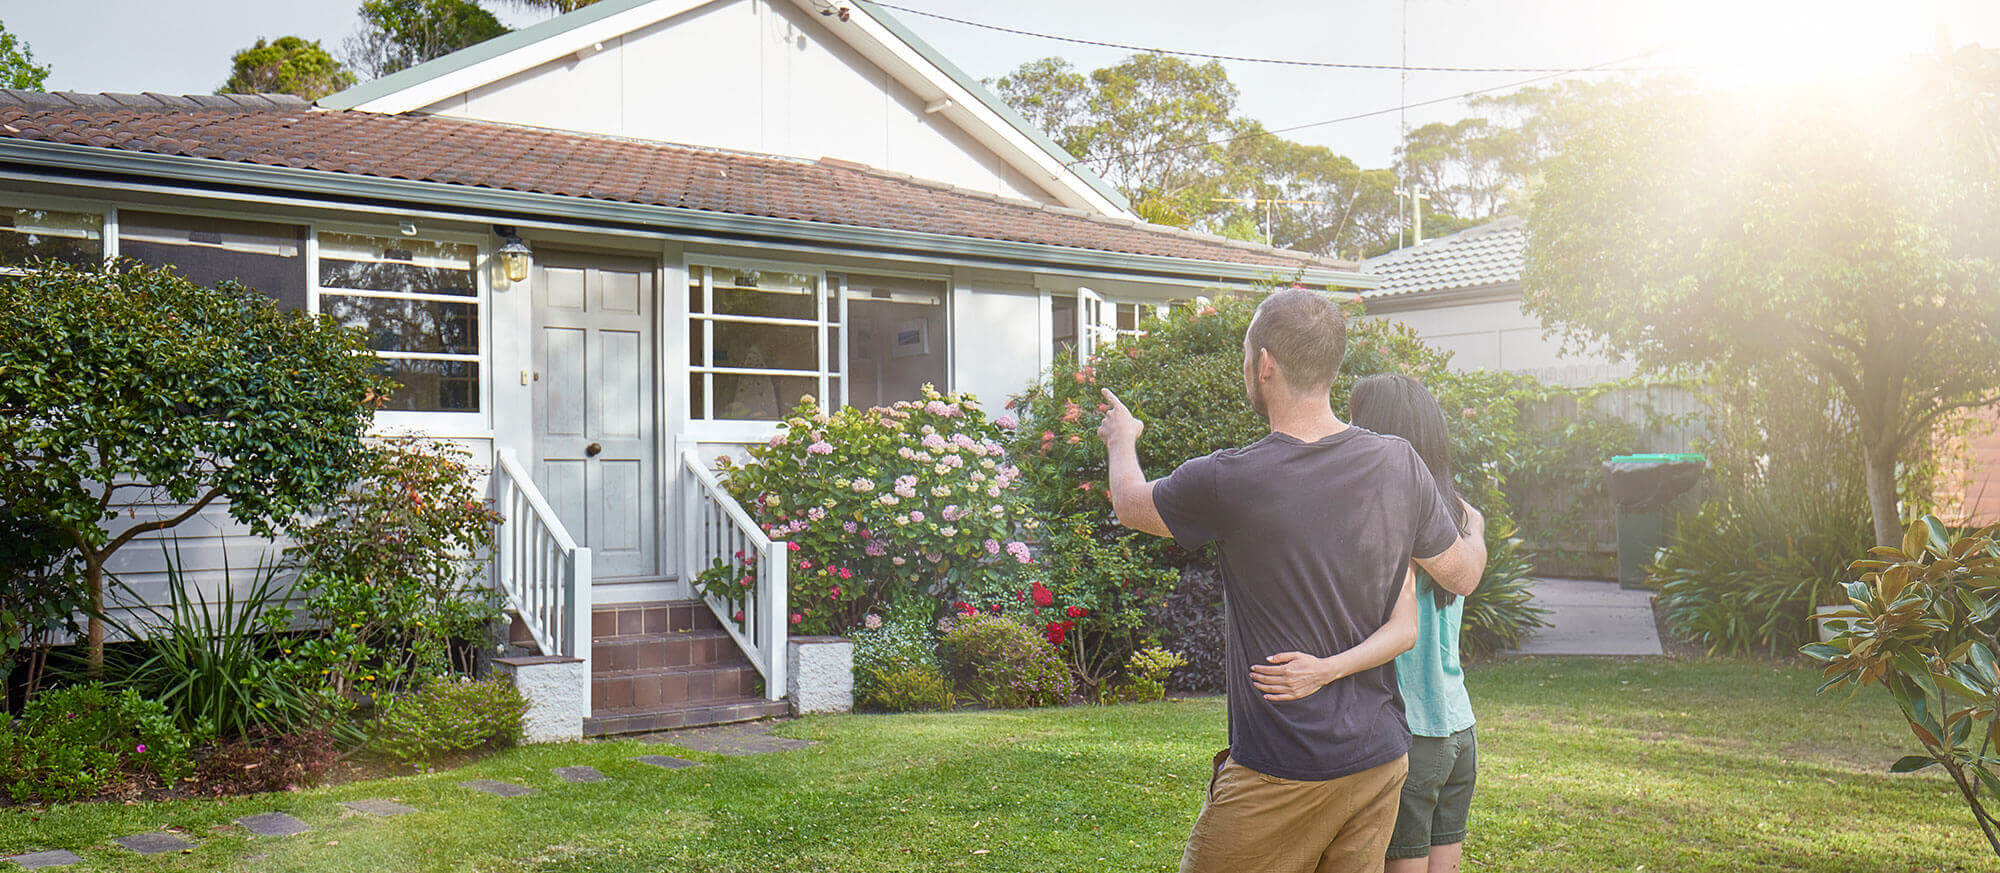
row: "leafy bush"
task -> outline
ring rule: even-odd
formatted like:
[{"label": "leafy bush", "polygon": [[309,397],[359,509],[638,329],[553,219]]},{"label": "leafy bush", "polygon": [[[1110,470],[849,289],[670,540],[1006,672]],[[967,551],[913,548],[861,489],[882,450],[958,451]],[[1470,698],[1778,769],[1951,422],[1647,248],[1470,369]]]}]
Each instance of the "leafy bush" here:
[{"label": "leafy bush", "polygon": [[1166,680],[1173,671],[1186,665],[1186,660],[1176,653],[1155,647],[1151,647],[1132,653],[1126,668],[1128,680],[1127,690],[1130,697],[1137,702],[1157,701],[1164,699],[1166,691]]},{"label": "leafy bush", "polygon": [[1531,603],[1530,585],[1535,574],[1522,541],[1507,528],[1488,527],[1488,563],[1479,587],[1465,599],[1461,617],[1461,653],[1471,657],[1490,656],[1516,647],[1537,628],[1547,626],[1542,618],[1548,611]]},{"label": "leafy bush", "polygon": [[809,396],[782,422],[784,430],[764,445],[751,447],[744,463],[718,462],[729,490],[767,532],[790,542],[789,592],[796,632],[811,634],[840,633],[851,629],[865,614],[908,593],[1000,585],[1033,561],[1028,545],[1015,539],[1015,530],[1039,527],[1015,495],[1019,471],[1006,461],[1004,423],[989,421],[969,396],[941,394],[926,385],[923,400],[899,402],[887,408],[822,410]]},{"label": "leafy bush", "polygon": [[1182,567],[1178,584],[1154,614],[1153,622],[1161,629],[1162,643],[1181,655],[1186,663],[1171,673],[1168,687],[1184,691],[1222,691],[1226,686],[1226,630],[1222,605],[1223,585],[1219,569],[1207,564],[1190,563]]},{"label": "leafy bush", "polygon": [[319,520],[294,532],[294,554],[304,569],[298,586],[308,592],[303,607],[307,619],[324,630],[296,643],[291,654],[302,673],[324,677],[338,692],[367,691],[384,684],[393,690],[430,677],[472,669],[470,642],[482,644],[499,612],[494,593],[477,579],[482,554],[492,546],[499,517],[474,487],[466,450],[438,441],[414,440],[392,443],[379,453],[366,478],[336,499]]},{"label": "leafy bush", "polygon": [[[872,613],[864,617],[861,627],[850,634],[853,650],[853,666],[856,701],[864,706],[875,706],[898,711],[909,708],[900,704],[906,702],[928,703],[940,698],[920,693],[925,686],[924,676],[936,677],[939,687],[948,694],[937,657],[933,599],[919,596],[907,596],[886,610],[886,615]],[[949,703],[922,708],[945,708]]]},{"label": "leafy bush", "polygon": [[[239,598],[233,585],[224,585],[220,599],[212,603],[183,572],[177,539],[170,553],[163,544],[169,610],[155,610],[144,628],[124,628],[128,635],[142,640],[143,659],[118,683],[162,704],[182,728],[218,738],[240,738],[255,732],[282,732],[313,723],[329,712],[329,698],[319,693],[320,683],[304,684],[288,663],[272,621],[285,619],[290,613],[280,607],[290,590],[279,583],[276,566],[259,566],[250,589]],[[225,562],[225,579],[231,575]]]},{"label": "leafy bush", "polygon": [[936,667],[911,664],[874,674],[867,703],[894,712],[931,711],[950,709],[955,703],[947,680]]},{"label": "leafy bush", "polygon": [[376,720],[369,749],[407,763],[422,764],[465,752],[510,746],[520,740],[528,702],[510,682],[497,678],[475,681],[468,678],[439,677],[390,701]]},{"label": "leafy bush", "polygon": [[1714,654],[1776,653],[1795,649],[1813,636],[1812,608],[1837,590],[1850,556],[1864,552],[1874,541],[1864,504],[1845,519],[1828,511],[1815,518],[1786,511],[1788,503],[1769,494],[1749,493],[1705,504],[1695,515],[1682,518],[1667,546],[1660,551],[1648,574],[1658,590],[1664,625],[1672,636],[1702,646]]},{"label": "leafy bush", "polygon": [[1054,646],[1017,622],[1004,617],[978,613],[968,609],[950,622],[939,649],[958,690],[994,708],[1018,708],[1057,705],[1066,702],[1075,689],[1070,672]]},{"label": "leafy bush", "polygon": [[1957,538],[1933,515],[1910,525],[1899,547],[1878,547],[1848,568],[1862,577],[1841,586],[1846,607],[1828,618],[1837,635],[1829,642],[1805,645],[1803,652],[1826,663],[1824,691],[1880,683],[1896,702],[1923,752],[1896,760],[1890,770],[1903,773],[1939,765],[1952,780],[1996,855],[2000,855],[2000,819],[1985,804],[2000,794],[2000,761],[1993,744],[2000,733],[2000,605],[2000,525]]},{"label": "leafy bush", "polygon": [[0,725],[0,781],[15,801],[63,802],[89,797],[137,780],[153,778],[168,785],[190,773],[189,750],[199,737],[178,729],[163,705],[129,689],[119,692],[97,683],[41,692],[31,700],[10,724]]},{"label": "leafy bush", "polygon": [[40,663],[52,641],[61,635],[73,635],[82,630],[75,618],[89,608],[89,599],[72,556],[68,539],[53,522],[10,506],[0,506],[0,712],[9,709],[6,690],[15,671],[25,662],[27,675],[24,685],[30,690],[38,683]]}]

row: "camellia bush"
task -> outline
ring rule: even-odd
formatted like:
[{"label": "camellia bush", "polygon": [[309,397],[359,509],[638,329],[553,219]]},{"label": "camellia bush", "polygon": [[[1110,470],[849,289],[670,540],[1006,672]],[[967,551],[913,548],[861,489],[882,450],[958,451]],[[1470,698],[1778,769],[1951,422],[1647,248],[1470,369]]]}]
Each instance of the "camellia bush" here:
[{"label": "camellia bush", "polygon": [[1957,537],[1933,515],[1911,524],[1898,547],[1874,547],[1869,557],[1850,565],[1861,577],[1844,585],[1847,607],[1828,616],[1830,628],[1838,631],[1829,642],[1804,645],[1802,652],[1826,663],[1823,690],[1881,684],[1895,701],[1923,751],[1894,761],[1892,771],[1907,772],[1938,766],[1951,778],[1992,849],[2000,856],[2000,820],[1988,805],[2000,796],[2000,642],[2000,525]]},{"label": "camellia bush", "polygon": [[[1020,497],[1018,470],[1003,447],[1011,420],[990,421],[969,396],[941,394],[927,385],[922,399],[867,409],[847,407],[828,412],[809,396],[783,420],[783,430],[766,444],[752,447],[743,463],[718,462],[727,488],[769,535],[789,542],[787,574],[793,631],[805,634],[841,633],[856,627],[864,615],[909,593],[943,599],[956,590],[1003,590],[1036,560],[1025,538],[1042,526]],[[750,573],[752,555],[739,555],[730,563],[704,573],[704,592],[727,593]]]},{"label": "camellia bush", "polygon": [[[1072,576],[1072,585],[1102,592],[1160,585],[1160,598],[1134,598],[1152,611],[1147,623],[1189,664],[1175,674],[1182,688],[1221,688],[1220,590],[1213,551],[1187,553],[1165,538],[1131,536],[1111,515],[1106,483],[1106,454],[1095,433],[1104,409],[1099,389],[1110,387],[1148,425],[1138,447],[1142,467],[1150,478],[1167,475],[1185,460],[1262,439],[1269,426],[1251,410],[1242,389],[1242,341],[1258,302],[1254,297],[1228,296],[1176,308],[1168,317],[1145,322],[1146,334],[1127,338],[1088,361],[1066,356],[1012,404],[1021,416],[1011,447],[1020,460],[1023,486],[1036,505],[1103,544],[1125,542],[1148,570],[1144,575],[1119,562],[1097,561],[1106,571]],[[1333,408],[1344,411],[1352,382],[1373,373],[1403,372],[1425,383],[1440,398],[1454,439],[1454,474],[1459,491],[1488,517],[1488,552],[1504,559],[1490,562],[1488,577],[1466,605],[1468,651],[1509,645],[1542,623],[1525,590],[1530,571],[1515,535],[1503,486],[1509,472],[1543,442],[1521,421],[1523,405],[1539,398],[1539,385],[1514,374],[1453,372],[1447,354],[1424,345],[1410,329],[1392,321],[1351,319],[1348,352],[1333,390]],[[1347,304],[1350,317],[1360,315],[1358,305]]]}]

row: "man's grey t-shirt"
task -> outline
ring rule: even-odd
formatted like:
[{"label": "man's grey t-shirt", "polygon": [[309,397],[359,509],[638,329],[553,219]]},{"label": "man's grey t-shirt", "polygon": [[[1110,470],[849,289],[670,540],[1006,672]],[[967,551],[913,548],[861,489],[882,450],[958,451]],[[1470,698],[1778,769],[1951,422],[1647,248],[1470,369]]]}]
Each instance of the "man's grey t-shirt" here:
[{"label": "man's grey t-shirt", "polygon": [[1299,780],[1329,780],[1371,769],[1405,755],[1410,743],[1392,663],[1335,681],[1300,701],[1270,702],[1252,685],[1250,667],[1277,653],[1296,651],[1324,658],[1358,645],[1388,621],[1411,557],[1432,557],[1445,551],[1458,536],[1451,514],[1426,466],[1406,441],[1352,426],[1310,444],[1277,432],[1256,443],[1188,461],[1154,487],[1154,501],[1176,542],[1190,550],[1218,541],[1225,598],[1227,649],[1225,662],[1231,756],[1242,765],[1274,777]]}]

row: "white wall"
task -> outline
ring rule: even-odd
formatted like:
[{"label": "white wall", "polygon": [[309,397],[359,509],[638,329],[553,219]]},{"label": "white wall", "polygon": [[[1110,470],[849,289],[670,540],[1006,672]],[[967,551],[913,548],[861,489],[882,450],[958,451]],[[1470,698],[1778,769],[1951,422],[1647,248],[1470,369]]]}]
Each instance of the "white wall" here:
[{"label": "white wall", "polygon": [[1431,306],[1427,308],[1372,314],[1368,317],[1400,322],[1413,328],[1426,343],[1453,354],[1452,365],[1456,370],[1491,369],[1533,373],[1542,378],[1566,382],[1572,377],[1598,381],[1623,373],[1625,368],[1612,364],[1605,356],[1593,354],[1563,354],[1559,339],[1544,336],[1540,320],[1524,311],[1518,297]]},{"label": "white wall", "polygon": [[923,101],[826,30],[826,24],[788,3],[765,0],[720,0],[604,43],[604,50],[583,58],[568,56],[432,105],[421,111],[453,116],[814,159],[834,157],[987,192],[1051,203],[1057,200],[940,115],[926,114]]}]

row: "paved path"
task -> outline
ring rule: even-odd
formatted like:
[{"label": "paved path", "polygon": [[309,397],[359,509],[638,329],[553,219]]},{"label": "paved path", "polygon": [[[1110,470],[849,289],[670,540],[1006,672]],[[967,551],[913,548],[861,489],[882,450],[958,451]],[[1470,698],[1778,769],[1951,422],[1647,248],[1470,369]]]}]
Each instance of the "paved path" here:
[{"label": "paved path", "polygon": [[1664,654],[1654,623],[1650,591],[1621,589],[1616,582],[1540,579],[1532,582],[1533,602],[1550,611],[1543,619],[1548,623],[1516,651],[1524,655],[1575,655],[1658,656]]}]

